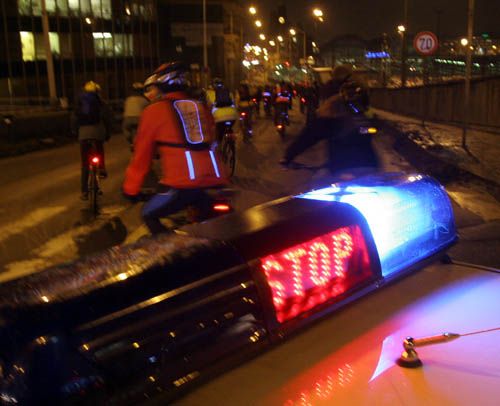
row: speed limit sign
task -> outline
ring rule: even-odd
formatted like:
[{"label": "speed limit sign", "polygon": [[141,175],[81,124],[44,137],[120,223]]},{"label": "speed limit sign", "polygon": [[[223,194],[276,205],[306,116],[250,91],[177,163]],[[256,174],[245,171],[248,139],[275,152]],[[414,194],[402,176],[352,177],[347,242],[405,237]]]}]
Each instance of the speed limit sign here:
[{"label": "speed limit sign", "polygon": [[419,54],[424,55],[432,55],[437,51],[438,47],[438,40],[435,34],[429,31],[419,32],[415,37],[414,42],[414,47]]}]

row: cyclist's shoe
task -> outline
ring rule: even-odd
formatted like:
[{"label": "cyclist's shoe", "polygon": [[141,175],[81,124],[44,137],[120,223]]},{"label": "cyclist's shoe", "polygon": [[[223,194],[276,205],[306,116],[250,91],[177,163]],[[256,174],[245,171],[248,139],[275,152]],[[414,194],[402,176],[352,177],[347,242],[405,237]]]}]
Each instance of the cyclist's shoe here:
[{"label": "cyclist's shoe", "polygon": [[102,179],[106,179],[108,175],[106,170],[100,170],[99,173],[99,178]]},{"label": "cyclist's shoe", "polygon": [[83,192],[82,194],[81,192],[80,199],[84,201],[88,200],[88,192]]}]

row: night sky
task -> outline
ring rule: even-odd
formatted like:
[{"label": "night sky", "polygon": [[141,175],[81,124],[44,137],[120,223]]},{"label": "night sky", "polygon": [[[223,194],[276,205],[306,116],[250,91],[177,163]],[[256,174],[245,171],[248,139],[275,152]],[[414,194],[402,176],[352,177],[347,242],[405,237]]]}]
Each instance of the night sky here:
[{"label": "night sky", "polygon": [[[287,5],[288,16],[291,22],[303,21],[312,33],[313,27],[312,9],[316,6],[322,8],[325,14],[326,20],[318,29],[317,36],[322,43],[336,36],[346,34],[357,34],[366,39],[377,37],[382,33],[395,33],[397,25],[403,22],[403,0],[326,0],[322,1],[288,0],[281,2]],[[409,30],[413,33],[423,30],[437,31],[437,11],[441,9],[440,30],[442,36],[453,38],[466,35],[467,25],[466,21],[467,9],[467,0],[408,0],[409,6]],[[475,21],[474,34],[489,33],[492,38],[500,38],[500,0],[476,0]],[[268,9],[264,17],[268,18],[271,7],[280,3],[279,1],[274,2],[258,0],[252,3],[261,10],[263,6]]]}]

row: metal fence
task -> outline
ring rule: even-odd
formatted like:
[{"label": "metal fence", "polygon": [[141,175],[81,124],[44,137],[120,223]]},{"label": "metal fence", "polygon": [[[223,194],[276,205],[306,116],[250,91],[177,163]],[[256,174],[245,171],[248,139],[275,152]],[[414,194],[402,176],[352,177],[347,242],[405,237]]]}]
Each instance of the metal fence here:
[{"label": "metal fence", "polygon": [[[371,102],[374,107],[409,116],[434,121],[462,124],[464,117],[464,81],[407,88],[389,89],[371,89]],[[500,77],[476,79],[471,80],[471,99],[469,114],[469,123],[475,125],[494,128],[500,128]]]}]

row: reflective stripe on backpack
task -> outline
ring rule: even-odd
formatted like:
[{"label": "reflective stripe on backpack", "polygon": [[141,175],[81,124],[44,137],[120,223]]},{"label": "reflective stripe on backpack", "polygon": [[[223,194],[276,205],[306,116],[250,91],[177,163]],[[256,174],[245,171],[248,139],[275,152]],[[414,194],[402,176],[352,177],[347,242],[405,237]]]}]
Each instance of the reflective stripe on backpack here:
[{"label": "reflective stripe on backpack", "polygon": [[186,141],[190,144],[200,144],[204,142],[204,136],[201,122],[200,113],[197,102],[190,100],[175,100],[173,105],[181,121]]}]

